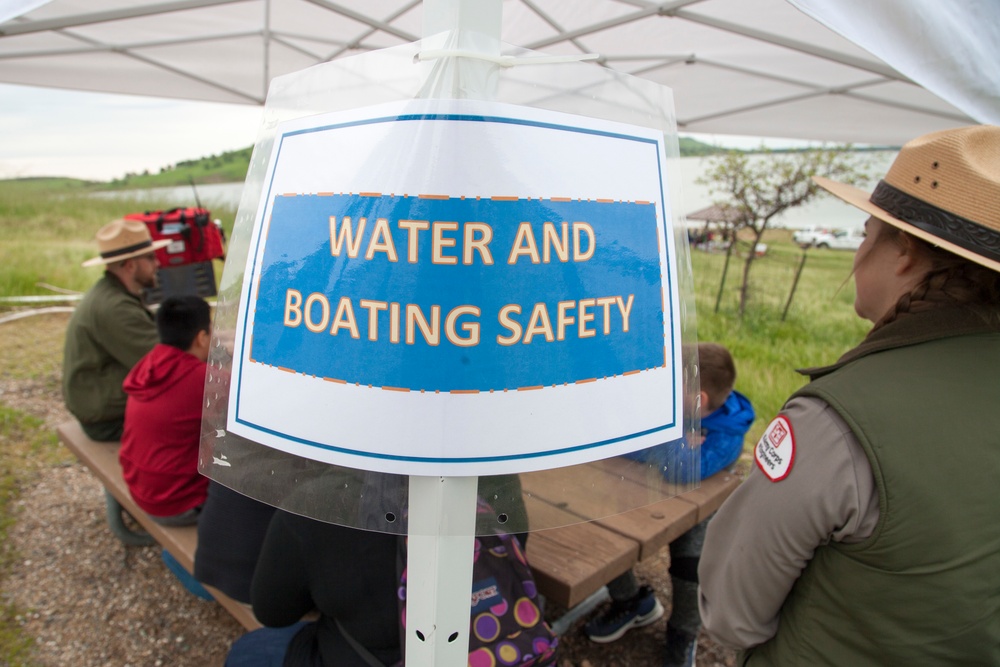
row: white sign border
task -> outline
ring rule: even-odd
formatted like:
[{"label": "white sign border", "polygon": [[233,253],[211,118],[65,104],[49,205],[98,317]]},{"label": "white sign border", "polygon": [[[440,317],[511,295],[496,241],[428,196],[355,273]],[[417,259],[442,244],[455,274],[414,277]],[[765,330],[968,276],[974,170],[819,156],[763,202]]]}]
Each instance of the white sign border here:
[{"label": "white sign border", "polygon": [[[674,390],[681,387],[680,318],[673,234],[668,225],[670,202],[665,180],[666,165],[662,134],[654,130],[567,114],[495,103],[448,100],[418,100],[300,119],[279,125],[253,230],[238,319],[228,420],[229,431],[291,454],[350,467],[401,474],[470,475],[513,473],[569,465],[625,453],[681,437],[681,399]],[[407,401],[407,394],[379,395],[380,414],[392,417],[367,420],[360,443],[347,446],[326,441],[330,433],[344,433],[341,420],[318,421],[321,430],[291,432],[289,428],[255,421],[252,416],[262,405],[249,407],[241,393],[250,363],[244,344],[252,327],[251,296],[255,299],[257,278],[260,274],[265,228],[276,191],[275,174],[284,140],[291,136],[320,131],[324,128],[393,121],[403,114],[489,117],[589,135],[604,134],[652,143],[657,153],[657,193],[656,202],[660,260],[664,271],[665,339],[663,367],[578,385],[546,387],[534,392],[503,392],[503,409],[492,414],[476,408],[475,395],[417,394],[418,401]],[[288,402],[287,397],[309,394],[303,387],[322,387],[329,406],[355,402],[359,393],[384,390],[353,385],[338,385],[268,367],[255,374],[254,381],[265,380],[267,388],[257,400],[266,402],[266,410],[282,414],[301,425],[302,413],[296,413],[297,401]],[[503,454],[473,455],[434,447],[447,433],[455,443],[476,443],[497,430],[511,434],[509,414],[530,414],[566,404],[585,406],[574,414],[561,413],[544,424],[540,435],[538,422],[521,438],[514,437]],[[606,406],[617,394],[638,398],[635,406],[618,405],[616,417],[605,419],[615,429],[621,421],[645,426],[615,433],[595,427],[595,407]],[[412,427],[427,420],[428,405],[442,423],[435,430]],[[452,423],[450,415],[477,414],[472,426]],[[412,453],[416,439],[431,441],[421,454]],[[401,448],[387,449],[381,445],[402,440]],[[584,431],[573,425],[590,422]],[[650,412],[661,417],[650,421]],[[502,402],[490,396],[496,407]]]}]

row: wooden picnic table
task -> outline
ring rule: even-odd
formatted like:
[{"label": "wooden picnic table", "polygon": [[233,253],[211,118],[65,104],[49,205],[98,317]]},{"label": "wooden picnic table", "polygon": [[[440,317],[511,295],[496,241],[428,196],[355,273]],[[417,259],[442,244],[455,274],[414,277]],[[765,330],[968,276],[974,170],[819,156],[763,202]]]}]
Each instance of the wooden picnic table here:
[{"label": "wooden picnic table", "polygon": [[735,473],[724,471],[702,481],[698,487],[635,509],[607,516],[605,493],[595,493],[593,489],[614,488],[635,507],[661,482],[652,482],[646,476],[657,471],[623,458],[613,458],[573,468],[573,484],[566,483],[561,469],[526,475],[522,483],[528,508],[529,524],[548,525],[566,524],[561,527],[533,532],[526,549],[539,589],[545,597],[567,609],[575,608],[594,596],[610,581],[656,553],[695,525],[708,518],[737,487],[741,480]]},{"label": "wooden picnic table", "polygon": [[[651,497],[662,498],[662,482],[649,476],[658,472],[629,460],[617,458],[574,467],[570,481],[564,468],[524,475],[522,483],[530,524],[561,527],[535,531],[525,549],[540,593],[547,599],[573,612],[563,617],[556,631],[564,631],[570,623],[600,602],[600,594],[607,583],[649,557],[714,512],[739,484],[739,477],[726,471],[701,482],[699,488],[613,516],[603,516],[607,509],[601,495],[591,490],[613,488],[623,504],[638,506]],[[134,502],[123,479],[118,458],[119,442],[95,442],[86,436],[75,419],[56,427],[60,440],[99,478],[108,493],[164,548],[189,572],[193,572],[197,535],[197,527],[165,527],[151,520]],[[216,589],[205,587],[247,630],[261,627],[249,606],[232,599]]]}]

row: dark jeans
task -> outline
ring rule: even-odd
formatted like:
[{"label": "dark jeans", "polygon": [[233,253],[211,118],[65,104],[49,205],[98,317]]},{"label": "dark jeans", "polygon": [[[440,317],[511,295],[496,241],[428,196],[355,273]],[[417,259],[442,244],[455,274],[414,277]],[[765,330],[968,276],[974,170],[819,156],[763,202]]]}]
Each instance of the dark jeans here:
[{"label": "dark jeans", "polygon": [[161,525],[171,527],[197,525],[203,507],[200,505],[179,514],[168,516],[159,516],[149,515],[154,522]]},{"label": "dark jeans", "polygon": [[282,628],[265,627],[246,633],[235,640],[225,661],[224,667],[282,667],[288,646],[294,637],[307,623],[301,621],[293,625]]}]

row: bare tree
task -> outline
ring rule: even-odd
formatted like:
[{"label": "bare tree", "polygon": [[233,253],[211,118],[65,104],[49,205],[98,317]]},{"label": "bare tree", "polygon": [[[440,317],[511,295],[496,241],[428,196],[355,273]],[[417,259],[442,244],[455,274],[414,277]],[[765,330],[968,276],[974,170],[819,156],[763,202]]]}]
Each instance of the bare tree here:
[{"label": "bare tree", "polygon": [[783,153],[763,151],[763,155],[732,151],[710,158],[708,169],[696,182],[708,186],[718,206],[738,212],[739,228],[750,230],[754,237],[744,263],[740,289],[739,312],[742,317],[746,308],[751,267],[756,257],[756,249],[773,218],[787,209],[805,204],[821,191],[812,180],[812,176],[824,176],[843,182],[855,184],[868,180],[867,161],[850,151],[850,147],[844,146]]}]

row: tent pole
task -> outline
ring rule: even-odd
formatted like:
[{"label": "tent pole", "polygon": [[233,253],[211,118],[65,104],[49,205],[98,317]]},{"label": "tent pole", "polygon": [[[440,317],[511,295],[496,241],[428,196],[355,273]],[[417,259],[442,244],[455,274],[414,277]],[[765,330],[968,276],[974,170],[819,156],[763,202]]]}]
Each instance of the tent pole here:
[{"label": "tent pole", "polygon": [[501,15],[501,2],[497,0],[424,0],[422,4],[423,14],[423,36],[426,37],[450,30],[459,30],[476,32],[499,40]]}]

